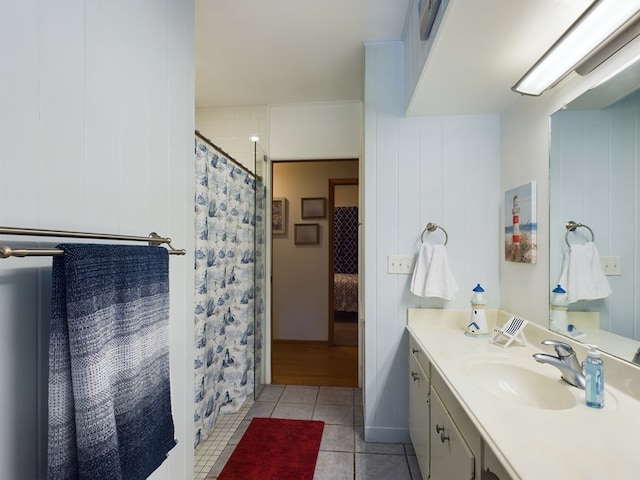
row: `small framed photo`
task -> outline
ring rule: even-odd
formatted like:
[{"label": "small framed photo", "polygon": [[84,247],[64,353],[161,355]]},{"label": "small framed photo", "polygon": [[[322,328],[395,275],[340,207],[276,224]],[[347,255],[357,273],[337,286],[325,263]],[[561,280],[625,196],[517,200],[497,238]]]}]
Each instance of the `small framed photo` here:
[{"label": "small framed photo", "polygon": [[282,197],[272,198],[272,234],[277,235],[282,235],[286,234],[287,216],[287,202],[286,198]]},{"label": "small framed photo", "polygon": [[303,224],[294,224],[294,243],[297,245],[319,245],[319,224],[315,223],[305,223]]},{"label": "small framed photo", "polygon": [[316,198],[301,198],[301,215],[302,219],[315,219],[326,218],[327,213],[326,210],[327,199],[323,197]]}]

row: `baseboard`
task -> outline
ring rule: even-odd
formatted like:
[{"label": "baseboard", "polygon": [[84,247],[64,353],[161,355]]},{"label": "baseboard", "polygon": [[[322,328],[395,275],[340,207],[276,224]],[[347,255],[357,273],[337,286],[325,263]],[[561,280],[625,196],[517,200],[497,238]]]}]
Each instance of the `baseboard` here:
[{"label": "baseboard", "polygon": [[273,344],[306,345],[311,346],[315,345],[316,346],[324,346],[328,345],[328,341],[310,340],[285,339],[284,339],[273,339]]},{"label": "baseboard", "polygon": [[410,444],[411,441],[408,428],[394,428],[382,427],[364,426],[365,442],[388,443],[399,443]]}]

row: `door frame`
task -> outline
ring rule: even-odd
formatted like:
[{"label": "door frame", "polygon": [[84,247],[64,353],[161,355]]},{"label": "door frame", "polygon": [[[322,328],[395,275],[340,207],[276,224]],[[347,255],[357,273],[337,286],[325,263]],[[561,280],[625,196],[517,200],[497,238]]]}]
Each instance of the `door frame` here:
[{"label": "door frame", "polygon": [[[335,315],[333,307],[334,303],[334,285],[335,255],[334,251],[335,247],[334,233],[335,227],[335,186],[352,185],[359,187],[359,178],[343,178],[341,179],[329,179],[328,196],[328,269],[328,346],[334,346]],[[359,324],[359,311],[358,313],[358,326]]]}]

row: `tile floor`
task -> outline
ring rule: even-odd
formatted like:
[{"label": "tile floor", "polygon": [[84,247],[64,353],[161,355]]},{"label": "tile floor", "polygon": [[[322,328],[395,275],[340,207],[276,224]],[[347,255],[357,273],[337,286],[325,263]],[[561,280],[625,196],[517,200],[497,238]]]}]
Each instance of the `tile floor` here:
[{"label": "tile floor", "polygon": [[194,480],[205,480],[208,474],[226,447],[253,404],[253,401],[247,400],[236,414],[224,415],[220,415],[217,420],[213,432],[203,441],[197,447],[195,453]]},{"label": "tile floor", "polygon": [[255,403],[244,406],[238,414],[221,416],[211,436],[196,449],[196,480],[215,480],[248,426],[252,417],[268,417],[322,420],[325,425],[315,472],[314,480],[386,480],[392,478],[396,480],[422,480],[415,455],[411,445],[400,444],[368,443],[363,441],[363,414],[361,390],[352,388],[268,385]]}]

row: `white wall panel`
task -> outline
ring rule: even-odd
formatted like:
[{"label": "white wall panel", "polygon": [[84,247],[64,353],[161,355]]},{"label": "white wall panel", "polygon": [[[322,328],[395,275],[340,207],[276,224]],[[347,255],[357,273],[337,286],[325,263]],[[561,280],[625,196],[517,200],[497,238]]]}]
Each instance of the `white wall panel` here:
[{"label": "white wall panel", "polygon": [[[0,60],[4,66],[0,92],[0,204],[7,206],[0,214],[0,225],[147,235],[152,229],[173,238],[175,246],[189,249],[186,257],[170,257],[171,309],[170,331],[172,400],[178,445],[170,452],[168,460],[151,476],[156,480],[193,478],[192,406],[193,218],[193,139],[194,121],[193,42],[193,0],[124,0],[113,2],[90,0],[67,0],[58,2],[4,1],[0,27]],[[0,479],[46,479],[46,434],[48,338],[51,258],[0,259],[0,389],[3,393],[0,414]],[[0,239],[12,245],[55,245],[60,239],[16,237]]]},{"label": "white wall panel", "polygon": [[[132,232],[140,228],[140,218],[147,218],[150,206],[150,193],[147,178],[148,163],[140,160],[148,158],[149,143],[139,140],[148,138],[150,126],[148,120],[147,106],[150,100],[148,93],[148,75],[139,75],[140,70],[145,69],[149,50],[153,45],[148,38],[147,30],[139,27],[140,19],[146,15],[146,0],[131,0],[128,4],[129,15],[122,15],[119,20],[121,27],[117,36],[122,45],[138,45],[138,48],[122,48],[120,52],[120,96],[118,100],[119,122],[119,150],[116,162],[111,162],[113,168],[118,170],[120,190],[117,208],[122,232]],[[130,206],[136,204],[136,209]]]},{"label": "white wall panel", "polygon": [[86,185],[84,205],[84,220],[83,227],[92,230],[99,226],[112,232],[117,228],[119,219],[119,210],[113,202],[105,201],[114,187],[118,185],[120,162],[118,162],[119,150],[118,113],[120,89],[119,73],[121,69],[119,52],[123,49],[118,33],[120,31],[119,6],[117,2],[102,3],[98,2],[88,2],[85,6],[85,16],[86,24],[92,26],[85,31],[84,55],[85,61],[85,125],[84,152]]},{"label": "white wall panel", "polygon": [[[26,215],[37,215],[37,197],[32,190],[23,188],[25,184],[37,182],[37,144],[35,140],[38,135],[37,125],[33,123],[37,116],[38,100],[37,91],[39,66],[37,62],[39,43],[38,11],[35,2],[14,2],[10,15],[0,15],[0,57],[3,63],[3,72],[20,72],[21,75],[0,74],[0,112],[12,111],[12,116],[0,115],[0,158],[6,166],[0,177],[0,204],[4,206],[3,215],[9,221],[14,221]],[[15,44],[21,44],[21,55],[14,55]]]},{"label": "white wall panel", "polygon": [[[364,215],[365,357],[365,435],[368,441],[407,441],[408,391],[406,316],[408,307],[468,307],[472,289],[478,281],[494,287],[487,295],[492,309],[500,305],[498,273],[499,231],[499,165],[500,128],[498,116],[441,117],[437,118],[407,118],[402,114],[403,98],[403,56],[401,42],[366,44],[365,63],[365,106]],[[399,254],[417,254],[422,232],[428,222],[437,222],[449,232],[448,256],[460,289],[453,302],[420,298],[409,292],[410,276],[387,274],[387,256]],[[424,238],[431,242],[442,242],[443,235],[439,231]]]},{"label": "white wall panel", "polygon": [[442,160],[444,151],[443,136],[444,125],[441,118],[427,117],[421,119],[420,142],[420,153],[421,165],[429,165],[429,168],[420,168],[420,175],[421,181],[420,210],[421,222],[427,222],[442,223],[443,215],[443,191],[442,178],[444,166]]},{"label": "white wall panel", "polygon": [[[418,248],[420,240],[415,231],[416,225],[422,223],[425,227],[429,220],[422,216],[421,199],[425,189],[421,182],[421,118],[409,118],[400,124],[399,139],[399,157],[402,161],[402,166],[399,170],[398,182],[401,187],[398,193],[398,205],[408,205],[412,208],[401,209],[397,212],[398,222],[398,252],[413,252]],[[413,295],[409,292],[410,277],[398,274],[397,279],[399,283],[400,292],[404,292],[405,302]],[[403,315],[399,312],[398,317],[402,319]],[[399,326],[404,329],[404,321]]]},{"label": "white wall panel", "polygon": [[[38,129],[39,220],[43,226],[54,228],[75,228],[82,225],[84,218],[82,207],[85,197],[84,135],[85,131],[85,98],[84,1],[70,0],[58,3],[44,2],[39,13],[40,25],[39,66],[39,91],[32,92],[39,98],[39,112],[33,123]],[[19,50],[12,53],[19,54]]]},{"label": "white wall panel", "polygon": [[362,102],[339,102],[331,103],[324,103],[315,103],[271,106],[269,112],[269,153],[272,159],[277,160],[348,158],[359,158],[361,153],[362,121]]}]

